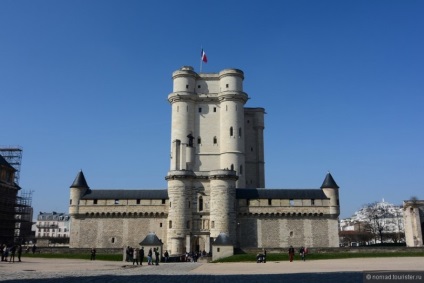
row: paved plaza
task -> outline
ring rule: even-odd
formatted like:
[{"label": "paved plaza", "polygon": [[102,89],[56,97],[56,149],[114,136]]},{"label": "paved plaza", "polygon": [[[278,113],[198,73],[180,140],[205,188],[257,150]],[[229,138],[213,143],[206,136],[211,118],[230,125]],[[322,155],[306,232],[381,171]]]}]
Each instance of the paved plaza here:
[{"label": "paved plaza", "polygon": [[216,282],[223,283],[229,282],[234,283],[258,282],[262,283],[293,282],[363,282],[363,272],[372,271],[424,271],[424,257],[406,257],[404,258],[364,258],[308,261],[280,262],[254,263],[168,263],[157,266],[134,266],[124,262],[98,261],[66,259],[24,258],[22,262],[9,263],[0,261],[0,281],[17,283],[26,282],[61,282],[66,283],[71,282],[75,283],[92,282],[140,282],[159,283],[170,282],[177,283],[181,282],[202,283]]}]

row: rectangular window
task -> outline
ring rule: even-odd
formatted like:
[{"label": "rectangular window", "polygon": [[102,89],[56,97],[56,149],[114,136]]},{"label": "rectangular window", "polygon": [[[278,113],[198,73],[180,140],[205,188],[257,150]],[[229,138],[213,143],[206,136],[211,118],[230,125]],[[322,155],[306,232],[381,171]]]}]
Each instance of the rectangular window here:
[{"label": "rectangular window", "polygon": [[93,202],[93,204],[97,204],[97,199],[94,199]]},{"label": "rectangular window", "polygon": [[289,201],[290,206],[294,206],[294,201],[295,200],[291,199]]},{"label": "rectangular window", "polygon": [[311,205],[315,205],[315,199],[311,199]]},{"label": "rectangular window", "polygon": [[198,112],[201,113],[202,112],[202,108],[200,107],[199,106]]},{"label": "rectangular window", "polygon": [[272,205],[272,199],[268,199],[268,205]]},{"label": "rectangular window", "polygon": [[115,199],[114,204],[117,205],[119,204],[119,199]]},{"label": "rectangular window", "polygon": [[163,199],[162,200],[162,204],[165,204],[165,201],[167,200]]},{"label": "rectangular window", "polygon": [[213,110],[213,112],[216,112],[216,107],[214,107]]},{"label": "rectangular window", "polygon": [[140,204],[141,200],[139,199],[137,199],[136,202],[136,204]]}]

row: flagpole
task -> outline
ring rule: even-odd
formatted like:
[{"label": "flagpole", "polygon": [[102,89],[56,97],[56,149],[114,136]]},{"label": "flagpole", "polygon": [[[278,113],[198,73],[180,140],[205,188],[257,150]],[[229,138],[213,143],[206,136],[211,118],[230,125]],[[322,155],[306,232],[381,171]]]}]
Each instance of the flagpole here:
[{"label": "flagpole", "polygon": [[[203,60],[202,56],[203,54],[201,54],[200,59],[200,74],[202,71],[202,64]],[[203,53],[203,48],[201,44],[201,52]]]}]

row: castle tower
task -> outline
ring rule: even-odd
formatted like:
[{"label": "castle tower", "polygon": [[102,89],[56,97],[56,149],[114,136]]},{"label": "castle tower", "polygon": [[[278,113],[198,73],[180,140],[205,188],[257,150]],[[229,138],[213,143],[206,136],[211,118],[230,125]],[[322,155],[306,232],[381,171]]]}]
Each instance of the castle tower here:
[{"label": "castle tower", "polygon": [[230,238],[232,243],[234,244],[236,240],[236,191],[235,186],[237,178],[235,171],[227,170],[216,170],[210,172],[209,178],[210,180],[210,218],[211,224],[210,233],[210,237],[215,238],[221,233],[227,234]]},{"label": "castle tower", "polygon": [[220,92],[218,93],[218,97],[220,105],[220,169],[226,168],[238,172],[239,178],[237,183],[237,187],[244,187],[246,186],[244,174],[240,174],[245,166],[245,151],[244,110],[244,105],[248,98],[247,94],[243,92],[243,87],[242,83],[244,78],[244,74],[241,70],[235,69],[227,69],[219,72],[219,84]]},{"label": "castle tower", "polygon": [[192,182],[194,175],[191,171],[186,171],[181,170],[177,171],[169,171],[166,179],[168,182],[169,209],[168,218],[167,247],[171,254],[180,254],[190,250],[189,241],[186,241],[186,237],[190,234],[190,230],[192,221],[192,215],[190,209],[191,203],[190,205]]},{"label": "castle tower", "polygon": [[330,214],[336,217],[338,217],[340,213],[339,198],[339,187],[334,180],[331,174],[328,172],[322,185],[321,188],[326,196],[330,199],[330,205],[329,203],[330,210]]},{"label": "castle tower", "polygon": [[79,210],[79,203],[82,196],[84,196],[89,189],[89,187],[83,174],[82,169],[77,175],[74,181],[70,187],[70,203],[69,212],[71,216],[78,214]]}]

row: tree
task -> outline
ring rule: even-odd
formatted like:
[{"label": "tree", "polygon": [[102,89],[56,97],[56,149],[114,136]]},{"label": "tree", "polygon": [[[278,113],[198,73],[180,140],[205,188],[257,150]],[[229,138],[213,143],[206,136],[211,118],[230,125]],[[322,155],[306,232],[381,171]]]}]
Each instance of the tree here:
[{"label": "tree", "polygon": [[364,206],[362,210],[367,222],[368,222],[371,233],[376,237],[380,237],[380,242],[383,243],[383,237],[386,227],[389,223],[388,219],[393,219],[394,215],[390,212],[387,206],[382,203],[374,202]]}]

